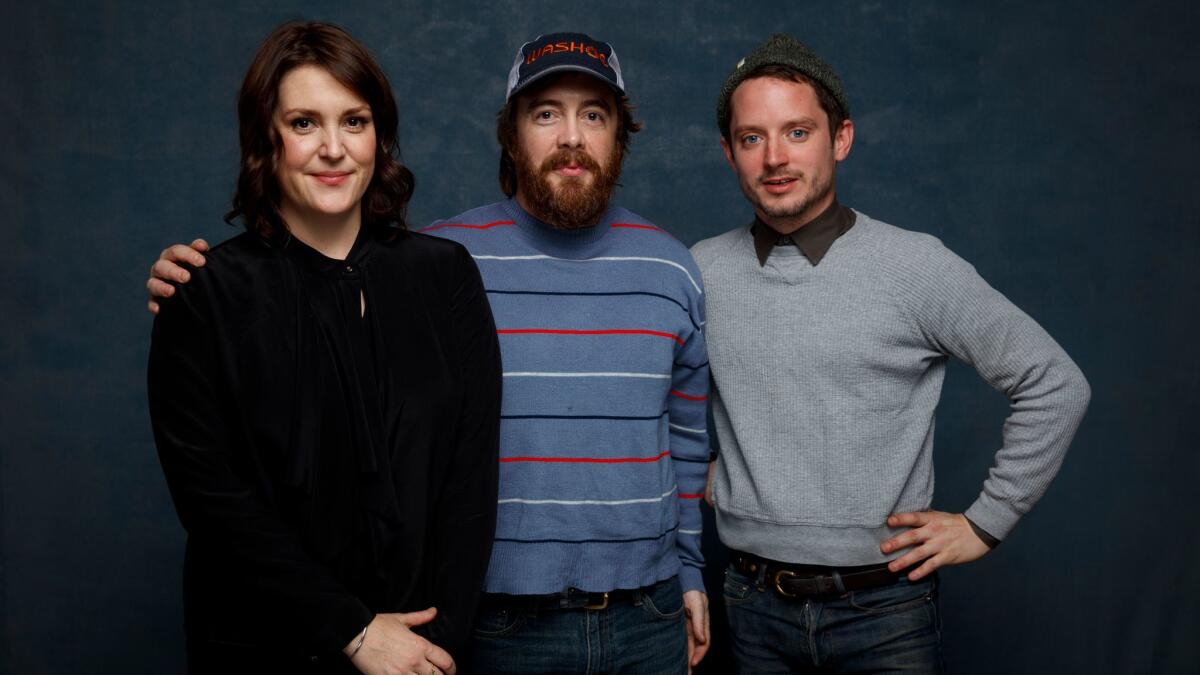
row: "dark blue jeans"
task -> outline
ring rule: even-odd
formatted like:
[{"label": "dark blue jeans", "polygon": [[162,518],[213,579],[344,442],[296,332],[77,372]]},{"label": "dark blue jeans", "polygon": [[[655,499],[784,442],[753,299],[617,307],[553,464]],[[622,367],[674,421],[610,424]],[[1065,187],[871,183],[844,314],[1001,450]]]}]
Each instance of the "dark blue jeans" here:
[{"label": "dark blue jeans", "polygon": [[471,647],[471,673],[475,675],[534,674],[589,674],[671,675],[687,673],[686,659],[687,649],[682,591],[676,577],[650,587],[633,599],[612,603],[605,609],[531,610],[518,607],[485,607],[477,620]]},{"label": "dark blue jeans", "polygon": [[723,592],[730,625],[733,651],[741,675],[756,675],[762,673],[942,673],[942,661],[936,575],[914,583],[903,579],[892,585],[852,592],[830,599],[789,600],[776,594],[762,574],[750,579],[730,567],[727,571]]}]

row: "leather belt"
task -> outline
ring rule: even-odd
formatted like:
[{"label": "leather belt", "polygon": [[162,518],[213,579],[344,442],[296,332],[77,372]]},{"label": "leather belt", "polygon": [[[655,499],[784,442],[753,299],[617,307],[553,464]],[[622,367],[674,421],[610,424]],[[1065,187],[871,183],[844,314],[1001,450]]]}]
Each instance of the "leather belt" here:
[{"label": "leather belt", "polygon": [[762,579],[779,596],[789,599],[800,599],[821,596],[837,596],[853,591],[879,587],[895,583],[905,576],[906,571],[894,572],[889,570],[886,564],[852,567],[830,567],[790,564],[763,558],[752,554],[736,551],[731,551],[731,564],[740,573],[754,579]]},{"label": "leather belt", "polygon": [[606,609],[610,604],[637,600],[641,597],[651,593],[658,585],[674,581],[670,579],[650,586],[636,589],[621,589],[605,592],[589,592],[574,588],[569,588],[562,592],[542,595],[516,595],[492,593],[483,593],[481,602],[484,606],[492,607],[518,608],[532,611],[581,609],[592,610]]}]

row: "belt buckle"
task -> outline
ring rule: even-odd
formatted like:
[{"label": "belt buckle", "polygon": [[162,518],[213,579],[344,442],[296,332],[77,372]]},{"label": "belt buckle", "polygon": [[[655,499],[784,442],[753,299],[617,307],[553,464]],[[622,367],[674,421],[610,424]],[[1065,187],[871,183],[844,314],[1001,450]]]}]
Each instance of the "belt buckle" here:
[{"label": "belt buckle", "polygon": [[584,604],[582,609],[589,610],[602,610],[607,608],[609,604],[609,592],[604,592],[602,595],[602,599],[600,603]]},{"label": "belt buckle", "polygon": [[791,593],[784,590],[781,584],[784,577],[793,578],[798,576],[795,572],[785,569],[781,569],[774,574],[772,579],[774,587],[777,593],[786,598],[793,599],[800,597],[795,594]]}]

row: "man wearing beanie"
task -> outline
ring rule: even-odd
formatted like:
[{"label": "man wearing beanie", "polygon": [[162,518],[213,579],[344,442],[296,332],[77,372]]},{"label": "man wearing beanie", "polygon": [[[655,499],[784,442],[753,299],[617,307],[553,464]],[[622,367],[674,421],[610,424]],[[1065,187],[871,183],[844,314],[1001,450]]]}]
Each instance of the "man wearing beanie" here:
[{"label": "man wearing beanie", "polygon": [[[708,609],[702,581],[700,500],[710,457],[705,425],[709,375],[703,336],[704,304],[699,273],[685,246],[647,220],[609,202],[631,137],[641,127],[633,119],[619,60],[611,45],[577,32],[542,35],[519,48],[509,73],[505,103],[497,118],[500,186],[507,198],[432,224],[416,236],[443,236],[465,245],[479,267],[497,326],[504,372],[500,448],[500,478],[495,539],[469,659],[462,670],[474,673],[685,673],[703,657],[708,645]],[[196,259],[187,246],[165,250],[163,259]],[[155,275],[170,278],[175,269],[159,261]]]},{"label": "man wearing beanie", "polygon": [[[720,453],[709,482],[720,538],[732,551],[724,590],[736,657],[741,673],[941,671],[941,650],[936,601],[937,567],[977,560],[1004,538],[1044,492],[1059,467],[1090,398],[1087,382],[1070,358],[1038,324],[980,278],[973,268],[929,235],[903,230],[839,204],[835,191],[835,166],[850,153],[855,131],[841,83],[829,64],[788,35],[776,35],[739,62],[720,91],[717,114],[725,156],[754,212],[753,223],[699,243],[692,250],[704,278],[709,321],[705,330],[714,384],[713,411]],[[933,511],[933,417],[949,357],[966,361],[1012,402],[995,462],[978,498],[962,514]]]}]

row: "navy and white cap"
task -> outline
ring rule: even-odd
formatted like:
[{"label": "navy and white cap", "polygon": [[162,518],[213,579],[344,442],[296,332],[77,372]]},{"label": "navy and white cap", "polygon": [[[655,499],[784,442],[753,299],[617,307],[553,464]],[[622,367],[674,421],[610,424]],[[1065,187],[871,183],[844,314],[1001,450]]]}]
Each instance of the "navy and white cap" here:
[{"label": "navy and white cap", "polygon": [[616,53],[611,44],[597,40],[583,33],[554,33],[540,36],[519,48],[509,74],[506,95],[506,101],[530,84],[551,74],[574,71],[592,75],[612,87],[620,94],[624,94],[624,83]]}]

